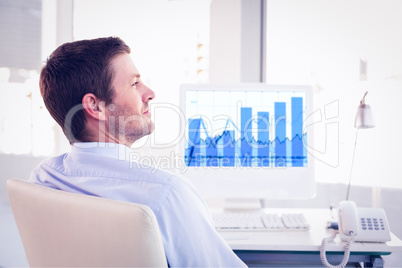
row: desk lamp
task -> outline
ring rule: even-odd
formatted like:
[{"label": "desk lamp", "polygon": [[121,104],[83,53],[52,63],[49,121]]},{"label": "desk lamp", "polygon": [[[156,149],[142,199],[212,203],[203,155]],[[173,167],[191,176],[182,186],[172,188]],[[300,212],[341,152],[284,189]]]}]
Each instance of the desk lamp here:
[{"label": "desk lamp", "polygon": [[365,98],[368,93],[368,91],[366,91],[359,105],[356,113],[354,126],[356,129],[356,133],[354,147],[353,151],[352,162],[348,186],[346,200],[348,200],[349,196],[353,167],[354,163],[355,153],[359,129],[366,129],[375,127],[374,121],[371,110],[371,107],[365,103]]}]

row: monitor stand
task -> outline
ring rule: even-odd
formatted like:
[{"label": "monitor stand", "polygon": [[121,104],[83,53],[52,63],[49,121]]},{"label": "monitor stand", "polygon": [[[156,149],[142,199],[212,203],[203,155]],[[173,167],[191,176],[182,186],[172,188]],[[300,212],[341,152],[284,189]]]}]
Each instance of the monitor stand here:
[{"label": "monitor stand", "polygon": [[234,212],[239,211],[243,212],[247,211],[254,212],[262,209],[263,200],[262,199],[254,198],[227,198],[225,199],[224,208],[224,212]]}]

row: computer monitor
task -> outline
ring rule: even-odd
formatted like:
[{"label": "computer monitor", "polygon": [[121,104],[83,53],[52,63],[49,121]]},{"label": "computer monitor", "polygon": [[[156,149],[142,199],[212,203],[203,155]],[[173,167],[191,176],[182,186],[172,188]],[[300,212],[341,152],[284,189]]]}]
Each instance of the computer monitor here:
[{"label": "computer monitor", "polygon": [[185,137],[180,144],[178,153],[185,163],[184,175],[191,179],[196,187],[206,198],[255,199],[307,199],[314,196],[315,190],[313,157],[309,154],[307,148],[313,141],[313,130],[305,122],[312,109],[312,92],[309,86],[259,84],[216,85],[210,84],[185,84],[181,86],[181,98],[180,103],[181,109],[185,116]]}]

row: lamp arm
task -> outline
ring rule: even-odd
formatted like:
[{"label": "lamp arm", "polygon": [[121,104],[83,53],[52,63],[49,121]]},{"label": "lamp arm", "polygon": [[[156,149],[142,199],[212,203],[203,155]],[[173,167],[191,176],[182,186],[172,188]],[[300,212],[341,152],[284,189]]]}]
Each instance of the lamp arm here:
[{"label": "lamp arm", "polygon": [[350,199],[349,198],[350,189],[352,176],[353,169],[355,156],[356,147],[358,135],[359,128],[357,128],[356,131],[354,146],[352,158],[352,160],[350,172],[348,187],[347,191],[346,200]]},{"label": "lamp arm", "polygon": [[360,102],[361,104],[365,104],[365,97],[367,96],[368,92],[369,91],[366,91],[361,101]]}]

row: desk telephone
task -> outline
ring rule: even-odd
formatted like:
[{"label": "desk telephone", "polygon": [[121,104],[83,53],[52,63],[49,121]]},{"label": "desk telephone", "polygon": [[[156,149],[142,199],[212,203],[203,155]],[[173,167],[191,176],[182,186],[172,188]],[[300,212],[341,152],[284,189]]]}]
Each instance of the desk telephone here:
[{"label": "desk telephone", "polygon": [[[382,208],[357,208],[355,203],[352,201],[343,201],[339,203],[338,216],[338,222],[337,226],[333,224],[330,227],[331,236],[323,239],[320,251],[321,259],[324,266],[329,268],[334,267],[345,267],[349,259],[351,243],[356,242],[386,242],[391,240],[388,221],[385,212]],[[339,233],[340,239],[345,242],[345,253],[342,262],[336,266],[329,264],[326,258],[325,251],[327,243],[333,241],[337,233]]]}]

